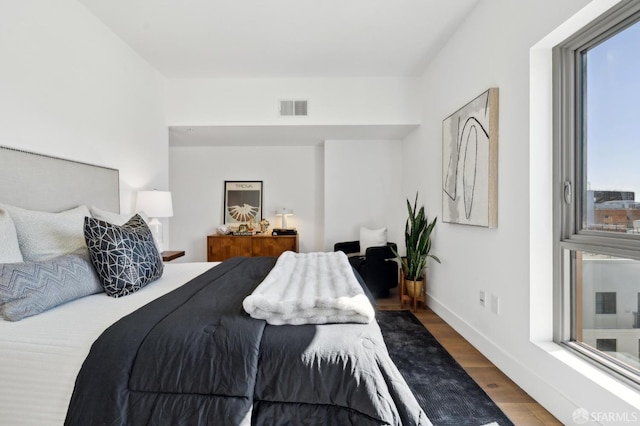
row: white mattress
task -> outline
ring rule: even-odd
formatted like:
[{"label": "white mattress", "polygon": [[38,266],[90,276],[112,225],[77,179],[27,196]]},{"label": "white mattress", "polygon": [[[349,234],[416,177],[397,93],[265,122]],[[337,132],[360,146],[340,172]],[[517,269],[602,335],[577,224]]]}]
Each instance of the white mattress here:
[{"label": "white mattress", "polygon": [[218,263],[178,263],[165,265],[163,276],[134,294],[118,299],[112,298],[103,293],[86,297],[60,306],[38,315],[14,322],[0,320],[0,425],[63,425],[77,374],[93,342],[106,328],[125,315],[180,286],[209,269]]}]

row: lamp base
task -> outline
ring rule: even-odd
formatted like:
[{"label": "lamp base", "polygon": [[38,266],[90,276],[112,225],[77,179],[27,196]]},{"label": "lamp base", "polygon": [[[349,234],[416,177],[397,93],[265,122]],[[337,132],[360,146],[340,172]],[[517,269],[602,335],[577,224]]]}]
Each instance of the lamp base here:
[{"label": "lamp base", "polygon": [[156,218],[151,218],[148,224],[151,231],[158,250],[161,254],[164,250],[163,241],[163,234],[162,223]]}]

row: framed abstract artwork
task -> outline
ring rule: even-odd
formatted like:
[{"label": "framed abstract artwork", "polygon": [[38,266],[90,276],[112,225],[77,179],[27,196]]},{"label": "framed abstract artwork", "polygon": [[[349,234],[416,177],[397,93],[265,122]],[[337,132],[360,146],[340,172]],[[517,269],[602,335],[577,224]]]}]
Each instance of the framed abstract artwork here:
[{"label": "framed abstract artwork", "polygon": [[239,224],[246,223],[252,220],[257,223],[262,219],[262,206],[263,181],[225,181],[224,202],[224,224]]},{"label": "framed abstract artwork", "polygon": [[443,122],[443,136],[442,149],[443,161],[442,168],[443,178],[442,182],[443,220],[445,222],[493,228],[497,226],[497,198],[498,182],[497,178],[498,144],[498,88],[490,88],[448,117]]}]

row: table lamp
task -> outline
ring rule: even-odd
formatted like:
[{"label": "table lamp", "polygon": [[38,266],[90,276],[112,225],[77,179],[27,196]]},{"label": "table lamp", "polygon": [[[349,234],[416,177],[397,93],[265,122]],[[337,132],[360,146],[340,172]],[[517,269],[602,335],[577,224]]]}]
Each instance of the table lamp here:
[{"label": "table lamp", "polygon": [[287,216],[290,216],[294,214],[293,210],[284,207],[275,211],[276,215],[277,216],[281,216],[282,218],[282,229],[288,229],[287,222]]},{"label": "table lamp", "polygon": [[151,191],[139,191],[137,194],[136,207],[136,211],[143,211],[150,219],[149,226],[160,252],[164,252],[163,241],[163,235],[162,224],[157,218],[167,218],[173,216],[173,212],[171,192],[167,191],[162,191],[155,190]]}]

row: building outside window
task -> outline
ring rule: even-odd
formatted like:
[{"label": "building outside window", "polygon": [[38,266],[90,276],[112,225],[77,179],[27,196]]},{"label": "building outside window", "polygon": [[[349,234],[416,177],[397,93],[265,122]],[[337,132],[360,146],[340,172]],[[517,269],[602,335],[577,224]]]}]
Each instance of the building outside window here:
[{"label": "building outside window", "polygon": [[555,168],[557,177],[556,224],[556,320],[555,339],[601,363],[604,368],[640,383],[640,166],[640,134],[638,127],[640,110],[640,2],[625,2],[585,28],[554,50],[555,136]]}]

